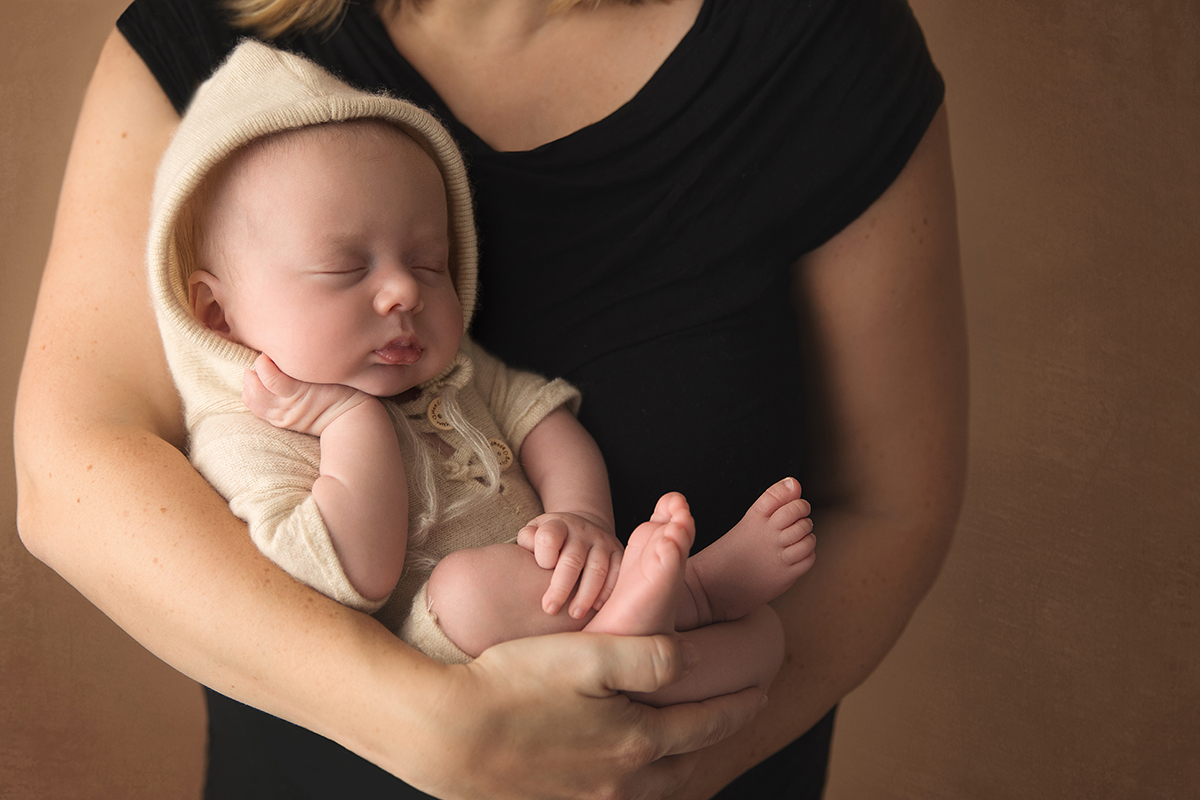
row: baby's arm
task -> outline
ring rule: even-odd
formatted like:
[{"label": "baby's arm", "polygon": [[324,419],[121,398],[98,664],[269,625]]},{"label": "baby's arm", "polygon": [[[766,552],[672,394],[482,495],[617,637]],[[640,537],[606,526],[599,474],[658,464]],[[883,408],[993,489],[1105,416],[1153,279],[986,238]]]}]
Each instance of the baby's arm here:
[{"label": "baby's arm", "polygon": [[598,609],[612,592],[621,556],[621,546],[614,533],[615,526],[606,469],[598,446],[572,414],[564,408],[558,408],[540,421],[523,440],[520,454],[522,465],[531,484],[541,499],[545,513],[533,520],[518,534],[518,544],[533,553],[539,566],[554,570],[550,586],[543,598],[542,607],[549,614],[556,614],[567,601],[577,581],[579,585],[568,611],[572,618],[581,619],[594,607]]},{"label": "baby's arm", "polygon": [[294,379],[282,372],[265,354],[260,356],[246,376],[242,399],[255,415],[275,426],[320,437],[320,474],[311,490],[348,580],[363,597],[376,601],[387,596],[395,586],[403,568],[407,537],[407,492],[403,462],[390,418],[379,399],[346,386],[309,384]]}]

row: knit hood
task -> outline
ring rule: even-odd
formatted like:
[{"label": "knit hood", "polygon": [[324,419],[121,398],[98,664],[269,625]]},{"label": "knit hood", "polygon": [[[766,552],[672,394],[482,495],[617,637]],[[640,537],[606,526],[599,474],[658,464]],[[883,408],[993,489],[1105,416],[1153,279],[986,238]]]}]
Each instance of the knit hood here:
[{"label": "knit hood", "polygon": [[[266,135],[324,123],[369,118],[393,124],[422,146],[438,166],[445,185],[448,206],[452,274],[467,328],[475,305],[477,266],[476,239],[468,181],[461,157],[449,134],[430,114],[408,102],[382,94],[371,94],[349,86],[308,60],[249,39],[241,44],[198,90],[162,158],[155,182],[147,256],[151,294],[173,374],[185,368],[193,375],[198,368],[216,382],[240,396],[242,375],[258,356],[254,350],[225,339],[201,325],[192,315],[188,295],[188,258],[180,258],[177,228],[182,211],[205,177],[241,147]],[[191,416],[195,403],[210,404],[215,398],[184,395],[186,413]]]}]

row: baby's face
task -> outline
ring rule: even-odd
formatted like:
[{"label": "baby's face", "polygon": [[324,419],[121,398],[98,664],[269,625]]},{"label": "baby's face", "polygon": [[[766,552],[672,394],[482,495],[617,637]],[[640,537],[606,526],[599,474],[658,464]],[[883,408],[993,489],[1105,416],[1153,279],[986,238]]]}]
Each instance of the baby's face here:
[{"label": "baby's face", "polygon": [[214,245],[227,268],[225,311],[232,338],[267,354],[284,372],[304,382],[344,384],[376,396],[394,396],[436,376],[454,359],[463,335],[463,315],[449,269],[448,224],[444,186],[438,169],[420,146],[396,131],[381,133],[351,129],[331,132],[316,130],[291,135],[281,146],[249,154],[235,168],[213,203]]}]

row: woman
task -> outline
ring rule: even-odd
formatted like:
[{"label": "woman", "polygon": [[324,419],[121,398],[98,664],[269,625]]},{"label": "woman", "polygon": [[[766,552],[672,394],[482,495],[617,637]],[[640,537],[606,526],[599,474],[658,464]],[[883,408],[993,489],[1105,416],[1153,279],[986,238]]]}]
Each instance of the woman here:
[{"label": "woman", "polygon": [[[327,736],[355,755],[212,694],[209,796],[305,796],[369,785],[394,795],[395,785],[358,755],[430,794],[446,797],[710,797],[747,770],[728,797],[814,796],[820,792],[833,706],[882,659],[937,573],[961,502],[965,435],[965,353],[947,137],[940,84],[903,2],[752,3],[712,0],[571,5],[540,0],[448,0],[342,7],[340,0],[262,0],[266,9],[317,13],[307,34],[291,26],[279,40],[369,88],[389,88],[433,109],[459,139],[476,184],[485,289],[474,335],[508,362],[574,380],[585,393],[583,420],[602,445],[612,478],[619,530],[646,514],[646,499],[673,488],[689,496],[704,537],[729,528],[752,488],[800,472],[822,542],[816,567],[775,605],[787,630],[788,657],[763,711],[755,691],[658,711],[627,702],[616,690],[654,690],[681,674],[687,657],[671,639],[567,635],[505,643],[464,668],[436,665],[401,645],[372,620],[339,607],[291,581],[257,553],[223,502],[187,465],[179,411],[145,299],[141,252],[153,169],[189,95],[239,35],[212,1],[137,0],[105,47],[79,120],[18,398],[17,435],[20,529],[27,546],[160,657],[220,693]],[[800,321],[786,303],[793,284]]]}]

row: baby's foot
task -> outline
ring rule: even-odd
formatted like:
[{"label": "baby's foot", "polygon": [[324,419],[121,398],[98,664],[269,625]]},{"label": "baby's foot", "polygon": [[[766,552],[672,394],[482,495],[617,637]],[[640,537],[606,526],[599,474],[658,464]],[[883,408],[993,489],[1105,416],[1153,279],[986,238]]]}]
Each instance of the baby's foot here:
[{"label": "baby's foot", "polygon": [[737,619],[780,595],[811,567],[815,559],[815,540],[809,515],[811,508],[806,500],[801,499],[801,486],[793,478],[787,478],[770,487],[753,505],[738,524],[718,540],[691,558],[688,564],[687,584],[696,602],[696,620],[689,619],[688,604],[681,609],[680,630],[717,621]]},{"label": "baby's foot", "polygon": [[670,493],[661,497],[650,520],[635,529],[624,552],[616,584],[610,597],[584,630],[625,635],[646,635],[673,632],[676,610],[682,593],[684,568],[695,533],[694,524],[686,500],[679,493]]}]

